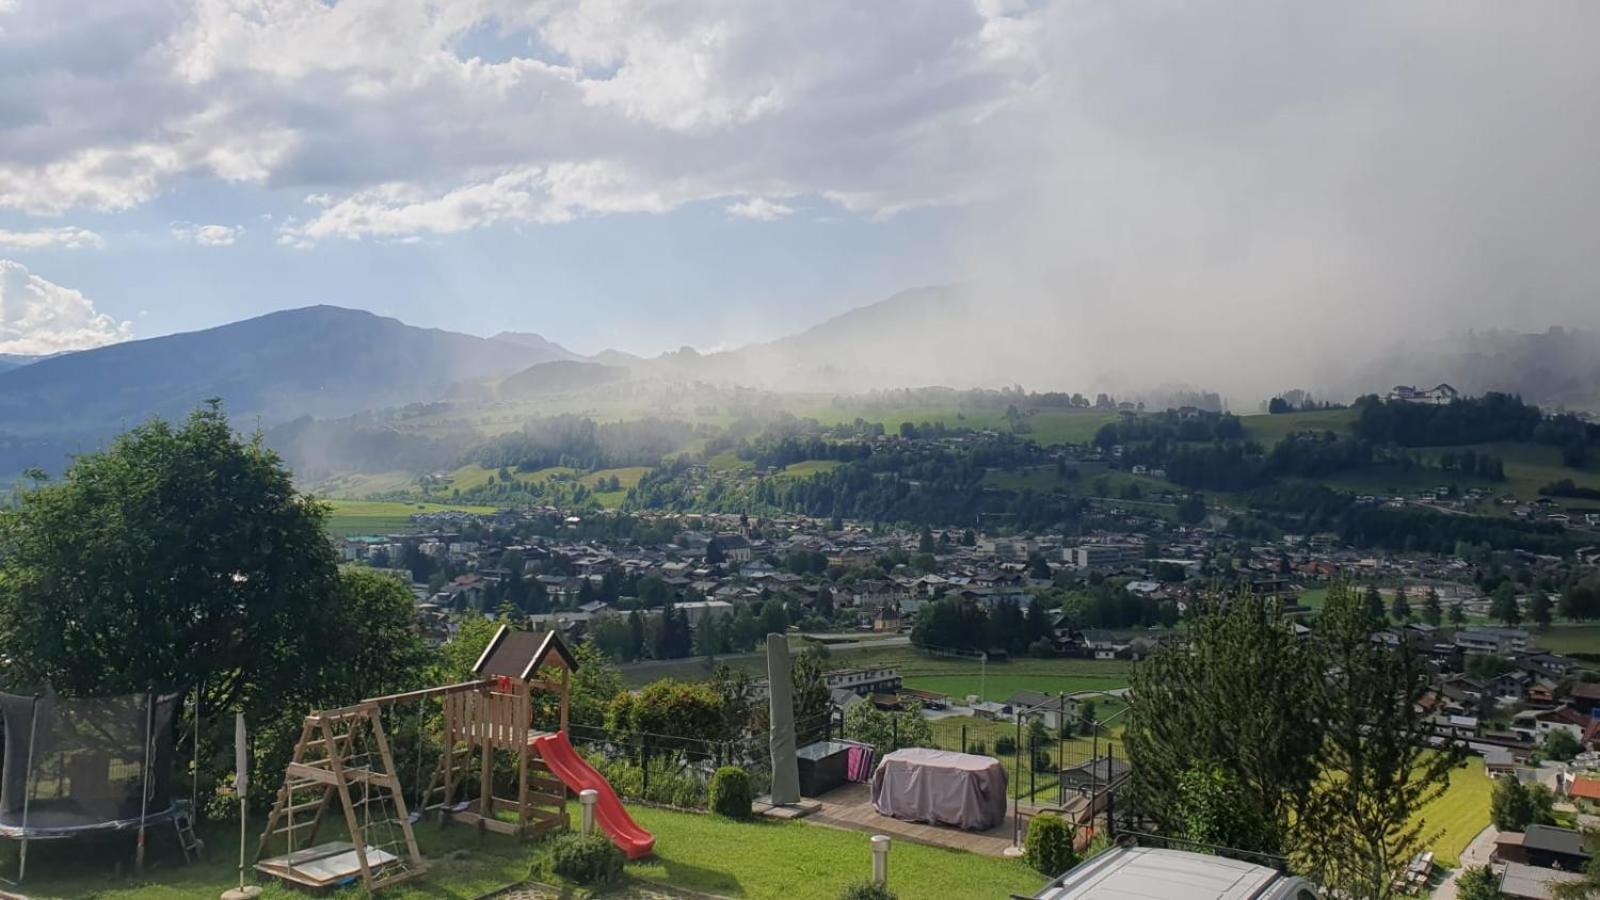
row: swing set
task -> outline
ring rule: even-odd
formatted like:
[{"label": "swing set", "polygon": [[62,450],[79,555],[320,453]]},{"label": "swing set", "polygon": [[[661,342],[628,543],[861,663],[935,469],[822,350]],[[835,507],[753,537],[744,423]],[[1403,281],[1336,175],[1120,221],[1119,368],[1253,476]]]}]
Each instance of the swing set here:
[{"label": "swing set", "polygon": [[[370,892],[420,877],[427,871],[412,826],[425,815],[516,838],[536,837],[570,825],[566,804],[568,785],[541,757],[541,747],[571,748],[566,738],[571,677],[577,661],[555,633],[518,632],[502,625],[474,666],[472,681],[367,699],[347,707],[308,714],[258,846],[256,869],[263,874],[299,886],[319,890],[359,882]],[[416,703],[416,793],[409,808],[384,723],[385,711],[398,723],[399,706]],[[437,699],[442,719],[439,756],[427,788],[422,788],[426,710]],[[319,830],[336,800],[342,810],[349,840],[316,843]],[[558,731],[535,730],[536,710],[542,697],[558,698]],[[514,797],[496,797],[497,769],[503,784],[514,780]]]}]

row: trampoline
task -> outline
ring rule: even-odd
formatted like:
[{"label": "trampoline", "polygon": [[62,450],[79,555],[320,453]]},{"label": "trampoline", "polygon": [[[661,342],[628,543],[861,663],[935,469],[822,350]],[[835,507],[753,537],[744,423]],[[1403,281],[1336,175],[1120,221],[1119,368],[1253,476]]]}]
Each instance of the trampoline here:
[{"label": "trampoline", "polygon": [[181,695],[140,694],[97,698],[64,698],[49,692],[35,697],[0,693],[0,714],[4,720],[4,752],[0,780],[0,837],[23,843],[18,881],[24,871],[28,841],[56,840],[138,830],[141,858],[146,826],[178,822],[188,814],[187,805],[173,799],[174,727]]}]

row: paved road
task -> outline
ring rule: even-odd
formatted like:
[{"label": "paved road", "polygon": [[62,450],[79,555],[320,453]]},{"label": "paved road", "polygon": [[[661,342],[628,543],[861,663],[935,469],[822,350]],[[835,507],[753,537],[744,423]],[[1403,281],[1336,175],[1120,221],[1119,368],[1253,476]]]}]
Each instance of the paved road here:
[{"label": "paved road", "polygon": [[1462,854],[1459,866],[1434,890],[1432,897],[1436,900],[1457,900],[1456,877],[1467,868],[1485,865],[1489,863],[1499,832],[1492,825],[1487,827],[1477,835]]}]

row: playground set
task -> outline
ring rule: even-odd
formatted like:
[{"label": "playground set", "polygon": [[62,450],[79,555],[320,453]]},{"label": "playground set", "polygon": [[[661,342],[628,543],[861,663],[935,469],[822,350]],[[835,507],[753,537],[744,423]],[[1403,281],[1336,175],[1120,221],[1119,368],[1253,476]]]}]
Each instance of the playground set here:
[{"label": "playground set", "polygon": [[[325,889],[359,881],[370,892],[422,876],[426,870],[412,825],[426,815],[518,838],[536,837],[570,825],[566,804],[568,792],[597,791],[595,822],[630,860],[650,855],[655,839],[634,822],[607,781],[574,750],[568,738],[569,694],[577,662],[556,634],[518,631],[502,626],[473,666],[474,680],[401,694],[370,698],[348,707],[312,712],[307,718],[260,840],[255,868],[263,874],[306,888]],[[409,811],[383,719],[383,711],[417,703],[420,741],[423,705],[437,698],[442,712],[441,749],[432,778]],[[342,809],[349,840],[315,843],[319,830],[335,800]],[[558,720],[538,729],[534,720],[553,711]],[[496,796],[498,785],[514,787],[514,797]]]}]

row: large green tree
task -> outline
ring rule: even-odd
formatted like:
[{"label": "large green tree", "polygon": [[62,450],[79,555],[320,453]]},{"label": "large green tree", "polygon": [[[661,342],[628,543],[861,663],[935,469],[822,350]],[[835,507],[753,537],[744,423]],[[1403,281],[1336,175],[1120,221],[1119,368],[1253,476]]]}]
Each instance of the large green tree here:
[{"label": "large green tree", "polygon": [[1314,657],[1303,648],[1272,598],[1243,593],[1209,598],[1204,611],[1190,620],[1188,640],[1165,647],[1135,669],[1125,744],[1135,773],[1135,794],[1140,811],[1150,816],[1165,833],[1182,834],[1189,829],[1193,811],[1185,808],[1184,778],[1196,770],[1220,770],[1225,788],[1238,793],[1227,804],[1247,815],[1253,824],[1240,835],[1254,842],[1244,850],[1280,852],[1296,809],[1316,775],[1315,758],[1322,741],[1314,711],[1320,676]]},{"label": "large green tree", "polygon": [[1323,695],[1305,711],[1323,725],[1324,741],[1318,757],[1320,775],[1297,822],[1296,860],[1318,883],[1344,897],[1384,900],[1397,895],[1396,879],[1419,851],[1425,849],[1438,832],[1415,813],[1447,789],[1451,770],[1460,762],[1463,750],[1452,743],[1435,748],[1430,718],[1419,705],[1428,689],[1426,659],[1407,642],[1392,646],[1371,640],[1372,621],[1363,598],[1339,585],[1329,592],[1315,635],[1313,654],[1327,674],[1317,682]]},{"label": "large green tree", "polygon": [[231,712],[242,711],[258,726],[268,758],[279,750],[274,720],[294,721],[315,705],[336,705],[417,682],[424,669],[410,592],[398,581],[375,573],[341,576],[324,525],[325,507],[297,490],[277,455],[255,439],[237,435],[216,403],[176,425],[154,420],[123,435],[104,450],[78,457],[59,482],[40,481],[22,492],[16,506],[0,515],[0,653],[9,661],[0,677],[11,690],[52,689],[81,696],[151,691],[200,691],[204,744],[231,744]]}]

